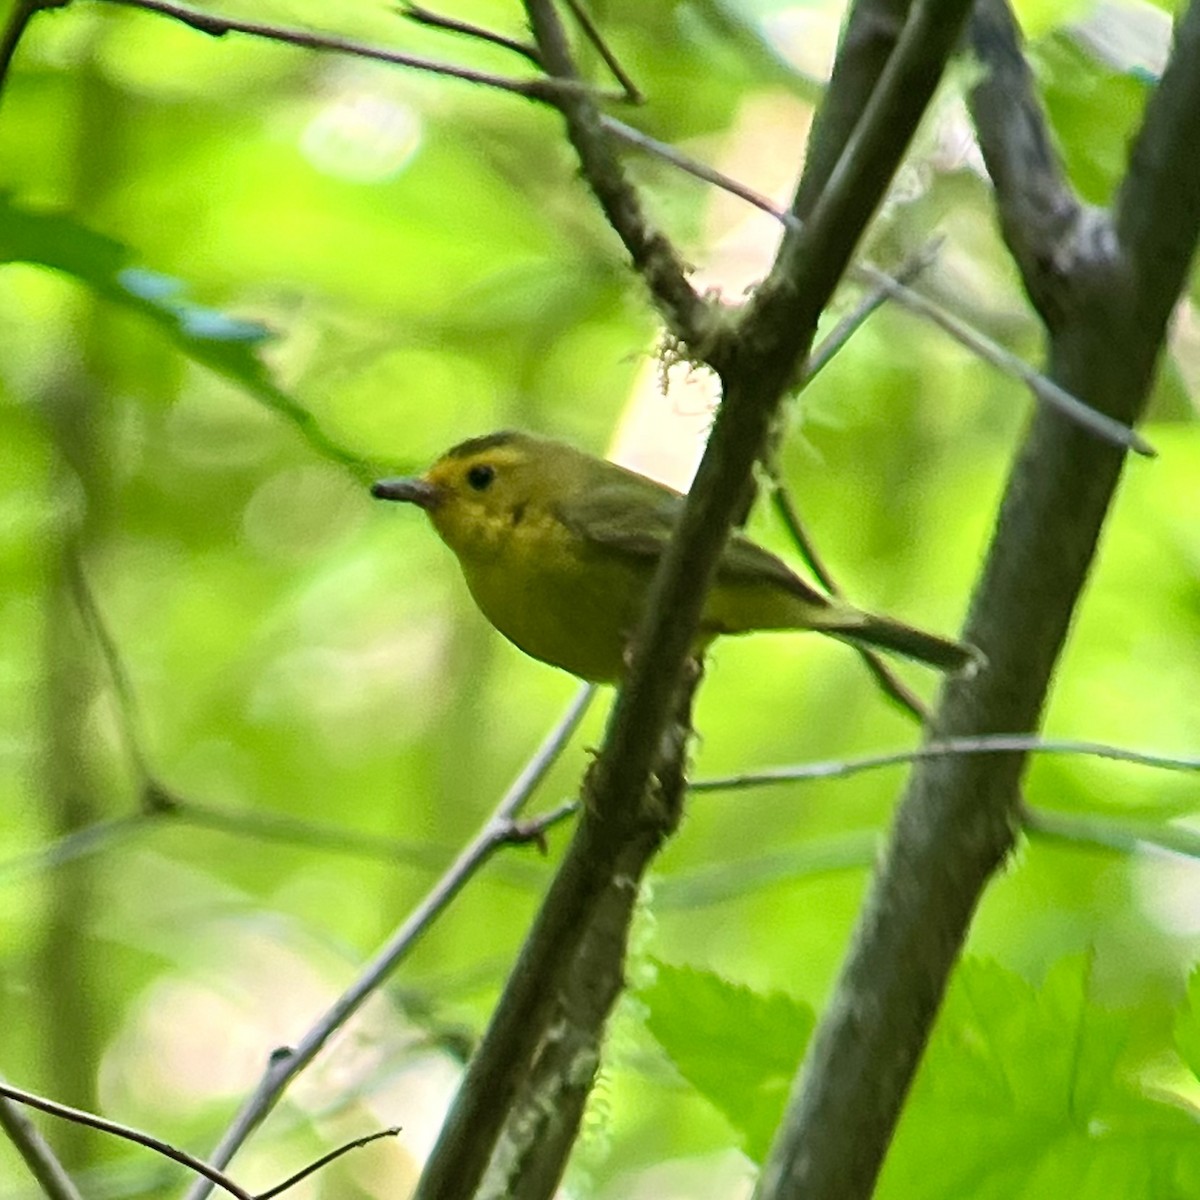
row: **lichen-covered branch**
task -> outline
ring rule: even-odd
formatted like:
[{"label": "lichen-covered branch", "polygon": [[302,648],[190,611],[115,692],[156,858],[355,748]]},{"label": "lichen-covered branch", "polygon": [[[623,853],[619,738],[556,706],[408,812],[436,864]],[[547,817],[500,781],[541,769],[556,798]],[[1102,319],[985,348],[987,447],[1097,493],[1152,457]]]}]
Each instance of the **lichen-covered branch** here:
[{"label": "lichen-covered branch", "polygon": [[[602,125],[601,115],[593,100],[583,92],[563,94],[554,102],[565,118],[567,134],[579,158],[584,177],[615,232],[619,236],[672,333],[702,361],[718,351],[716,345],[723,327],[720,307],[700,297],[688,281],[684,264],[668,238],[650,222],[636,190],[629,182]],[[527,0],[526,7],[541,61],[553,80],[576,81],[578,77],[567,37],[552,0]]]}]

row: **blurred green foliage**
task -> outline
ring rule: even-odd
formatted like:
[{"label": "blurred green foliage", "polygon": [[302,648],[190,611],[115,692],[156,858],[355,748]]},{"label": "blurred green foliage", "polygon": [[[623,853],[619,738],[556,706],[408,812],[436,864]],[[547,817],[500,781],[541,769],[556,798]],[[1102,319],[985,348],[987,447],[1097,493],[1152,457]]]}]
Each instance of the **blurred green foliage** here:
[{"label": "blurred green foliage", "polygon": [[[575,682],[518,654],[473,612],[452,560],[417,513],[377,509],[361,485],[374,469],[415,468],[458,439],[511,424],[604,448],[635,394],[661,418],[687,402],[654,399],[655,316],[581,181],[553,115],[520,100],[448,80],[234,36],[214,40],[155,16],[80,1],[34,18],[0,97],[0,863],[1,1071],[20,1083],[207,1150],[275,1047],[297,1040],[453,857],[573,694]],[[1056,1178],[1067,1192],[1085,1177],[1086,1123],[1124,1080],[1163,1080],[1195,1101],[1196,1084],[1167,1053],[1200,929],[1200,869],[1184,859],[1030,841],[988,893],[977,919],[965,968],[884,1181],[888,1197],[927,1195],[983,1171],[1050,1100],[1087,1073],[1089,1091]],[[1029,397],[905,312],[883,310],[794,405],[782,465],[815,538],[855,601],[946,632],[960,623]],[[898,771],[695,800],[644,905],[633,972],[665,959],[722,991],[781,992],[814,1009],[826,998],[902,775]],[[516,849],[496,860],[424,939],[390,988],[297,1088],[237,1163],[245,1187],[266,1186],[342,1138],[397,1122],[406,1135],[381,1158],[339,1164],[347,1194],[398,1195],[434,1133],[466,1035],[478,1032],[562,843],[555,833],[549,861]],[[1047,731],[1183,753],[1200,746],[1200,560],[1195,313],[1185,306],[1147,431],[1161,457],[1131,464],[1050,702]],[[767,191],[790,183],[815,91],[793,10],[768,4],[608,2],[594,12],[651,102],[622,117]],[[590,1195],[718,1195],[749,1175],[727,1122],[668,1066],[722,1037],[711,1022],[680,1023],[673,1048],[661,1025],[699,1004],[663,977],[622,1010],[572,1182]],[[917,738],[845,648],[814,637],[762,636],[719,646],[699,703],[696,775],[899,747]],[[1031,359],[1039,339],[993,227],[988,195],[948,105],[944,139],[926,133],[870,244],[891,265],[941,230],[949,241],[920,286]],[[1075,183],[1095,202],[1112,195],[1149,85],[1043,12],[1033,55]],[[1200,807],[1197,779],[1099,761],[1046,759],[1030,771],[1028,801],[1068,812],[1178,819]],[[699,266],[737,247],[743,269],[767,262],[775,230],[660,162],[630,157],[650,209]],[[317,848],[158,814],[81,845],[61,838],[139,813],[139,762],[183,801],[395,840],[399,847],[359,854],[333,833]],[[172,1194],[181,1178],[121,1144],[56,1125],[53,1139],[91,1194]],[[387,6],[339,6],[340,33],[509,74],[521,67],[499,51],[405,24]],[[572,794],[603,728],[603,699],[542,790],[544,804]],[[1158,1104],[1103,1160],[1176,1134]],[[477,0],[454,13],[520,37],[515,8]],[[328,20],[328,8],[276,3],[251,15],[300,25]],[[914,1151],[937,1118],[978,1128],[979,1137],[945,1135],[935,1160]],[[12,1150],[0,1144],[0,1196],[31,1194]],[[1049,1077],[1050,1049],[1075,1043],[1087,1012],[1088,1055]],[[992,1103],[998,1062],[1009,1070],[1016,1099],[1002,1112]],[[792,553],[767,513],[753,517],[754,535]],[[1183,1057],[1195,1069],[1195,1035],[1180,1017]],[[89,620],[77,574],[103,623]],[[903,669],[927,695],[935,681]],[[978,986],[993,1002],[968,1011]]]}]

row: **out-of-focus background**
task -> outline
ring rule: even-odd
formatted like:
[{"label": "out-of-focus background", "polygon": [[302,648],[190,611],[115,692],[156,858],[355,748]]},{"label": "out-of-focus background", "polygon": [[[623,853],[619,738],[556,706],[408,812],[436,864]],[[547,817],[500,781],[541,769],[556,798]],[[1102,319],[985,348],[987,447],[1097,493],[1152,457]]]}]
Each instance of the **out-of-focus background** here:
[{"label": "out-of-focus background", "polygon": [[[572,678],[521,656],[474,612],[452,558],[417,511],[373,503],[363,483],[371,468],[415,471],[456,440],[508,426],[562,436],[685,486],[711,417],[712,387],[681,365],[663,369],[656,316],[581,181],[553,113],[506,94],[403,69],[231,35],[217,39],[143,12],[79,1],[32,21],[0,97],[0,248],[0,364],[0,1073],[17,1083],[207,1151],[277,1046],[294,1042],[348,983],[474,830],[578,689]],[[903,775],[899,768],[845,780],[696,796],[645,901],[629,975],[646,996],[623,1003],[568,1187],[575,1196],[737,1195],[751,1176],[734,1119],[692,1088],[644,1025],[659,962],[691,967],[819,1007],[827,996]],[[890,307],[876,314],[791,409],[780,464],[813,537],[853,600],[948,634],[959,628],[1030,397],[919,317]],[[245,1187],[265,1187],[336,1142],[395,1123],[404,1134],[344,1160],[291,1195],[399,1196],[411,1181],[563,843],[558,830],[545,860],[532,848],[508,850],[467,889],[384,990],[298,1085],[235,1166]],[[1191,300],[1181,306],[1145,431],[1160,457],[1131,464],[1046,712],[1046,733],[1194,755],[1200,743],[1199,327]],[[1032,838],[988,893],[971,936],[979,987],[1039,986],[1081,961],[1088,1005],[1123,1013],[1119,1074],[1200,1098],[1170,1043],[1200,931],[1200,867],[1183,855]],[[619,116],[782,202],[793,182],[842,14],[836,4],[598,3],[594,16],[650,102]],[[724,641],[713,653],[698,712],[695,777],[908,747],[918,736],[845,647],[811,635]],[[1005,256],[958,93],[972,68],[962,65],[924,129],[866,250],[893,269],[938,235],[945,241],[918,288],[1035,364],[1039,334]],[[1075,184],[1090,202],[1109,200],[1169,38],[1169,6],[1021,4],[1037,77]],[[735,300],[765,268],[779,231],[769,218],[652,158],[630,154],[629,171],[704,283]],[[1039,759],[1027,779],[1029,804],[1086,819],[1183,823],[1200,805],[1198,777],[1084,758]],[[407,23],[388,5],[242,6],[237,15],[295,26],[338,20],[340,34],[511,75],[522,65],[504,52]],[[181,1172],[121,1143],[65,1125],[45,1126],[90,1196],[175,1195]],[[544,807],[572,794],[602,732],[605,691],[538,796]],[[518,6],[455,4],[455,16],[521,36]],[[0,1198],[33,1195],[17,1156],[0,1143]],[[183,802],[181,816],[145,816],[138,795],[150,778]],[[786,534],[762,505],[751,532],[793,560]],[[903,1129],[889,1195],[936,1194],[905,1181]],[[318,822],[330,831],[300,845],[292,822]],[[937,682],[918,668],[900,669],[926,697]],[[847,287],[829,324],[861,297]]]}]

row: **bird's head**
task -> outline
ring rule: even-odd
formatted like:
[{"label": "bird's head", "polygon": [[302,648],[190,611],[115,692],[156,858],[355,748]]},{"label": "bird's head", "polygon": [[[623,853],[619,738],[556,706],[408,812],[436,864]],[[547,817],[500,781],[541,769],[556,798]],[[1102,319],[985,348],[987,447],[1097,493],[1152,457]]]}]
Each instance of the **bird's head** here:
[{"label": "bird's head", "polygon": [[422,477],[385,479],[374,483],[371,493],[377,498],[414,503],[426,511],[441,537],[460,558],[483,559],[497,555],[527,517],[548,509],[563,486],[565,458],[579,454],[567,445],[512,431],[504,431],[464,441],[443,454]]}]

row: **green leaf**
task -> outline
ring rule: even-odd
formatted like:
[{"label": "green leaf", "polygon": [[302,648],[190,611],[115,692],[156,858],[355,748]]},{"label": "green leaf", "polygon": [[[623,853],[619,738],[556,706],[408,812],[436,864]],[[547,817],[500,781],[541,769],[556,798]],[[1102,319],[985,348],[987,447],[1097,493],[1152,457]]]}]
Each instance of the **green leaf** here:
[{"label": "green leaf", "polygon": [[329,439],[307,409],[275,384],[257,351],[275,335],[263,323],[233,317],[187,299],[184,281],[130,264],[128,248],[81,225],[65,215],[28,209],[15,204],[10,196],[0,193],[0,262],[21,262],[40,265],[72,276],[104,298],[151,320],[187,357],[229,379],[267,407],[290,421],[320,455],[350,468],[359,478],[369,479],[374,473],[360,457]]},{"label": "green leaf", "polygon": [[1122,1200],[1189,1194],[1200,1177],[1200,1125],[1182,1107],[1151,1093],[1118,1068],[1131,1028],[1127,1015],[1098,1006],[1090,997],[1090,960],[1075,957],[1056,964],[1038,989],[998,965],[970,960],[959,967],[888,1157],[878,1193],[881,1200],[918,1196],[931,1200],[970,1197],[974,1200],[1028,1200],[1122,1196]]},{"label": "green leaf", "polygon": [[1140,123],[1150,89],[1143,75],[1116,71],[1075,42],[1063,29],[1039,41],[1030,53],[1042,90],[1042,97],[1059,144],[1069,178],[1089,203],[1108,204],[1125,172],[1130,143]]},{"label": "green leaf", "polygon": [[684,1078],[724,1115],[740,1136],[746,1155],[761,1164],[785,1105],[789,1089],[813,1027],[814,1016],[809,1006],[777,992],[765,995],[733,983],[712,972],[658,962],[656,982],[638,994],[649,1009],[646,1025]]}]

